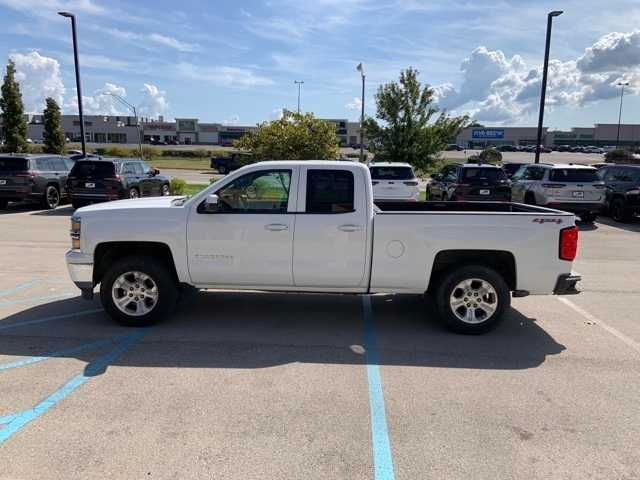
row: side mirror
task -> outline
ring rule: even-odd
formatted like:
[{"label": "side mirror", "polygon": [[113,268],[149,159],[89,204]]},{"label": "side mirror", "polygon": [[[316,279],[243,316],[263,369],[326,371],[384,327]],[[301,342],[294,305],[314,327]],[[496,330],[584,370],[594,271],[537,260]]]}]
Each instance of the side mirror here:
[{"label": "side mirror", "polygon": [[206,197],[204,204],[204,207],[205,211],[210,213],[217,212],[219,203],[219,197],[215,194],[211,194]]},{"label": "side mirror", "polygon": [[155,176],[160,174],[160,170],[156,168],[153,168],[152,171],[152,175],[154,175]]}]

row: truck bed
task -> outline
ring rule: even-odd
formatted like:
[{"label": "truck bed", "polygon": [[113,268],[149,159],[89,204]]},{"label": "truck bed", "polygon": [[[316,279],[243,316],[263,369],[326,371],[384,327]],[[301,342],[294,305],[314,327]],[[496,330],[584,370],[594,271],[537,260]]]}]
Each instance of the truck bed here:
[{"label": "truck bed", "polygon": [[566,214],[568,213],[543,207],[509,202],[469,202],[459,201],[453,202],[433,201],[411,202],[404,201],[396,202],[381,201],[374,204],[378,209],[377,214],[411,213],[428,212],[440,213],[441,212],[463,212],[467,213],[480,212],[503,213],[511,213]]}]

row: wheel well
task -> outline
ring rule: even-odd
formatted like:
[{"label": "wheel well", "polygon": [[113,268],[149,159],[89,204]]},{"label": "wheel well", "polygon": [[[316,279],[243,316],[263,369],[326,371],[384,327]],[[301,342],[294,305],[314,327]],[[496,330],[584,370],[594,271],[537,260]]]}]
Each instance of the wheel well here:
[{"label": "wheel well", "polygon": [[96,246],[94,253],[94,265],[93,278],[94,284],[98,284],[106,272],[109,266],[121,258],[134,255],[139,255],[151,257],[163,262],[173,276],[177,284],[178,278],[173,257],[170,248],[166,244],[155,242],[105,242]]},{"label": "wheel well", "polygon": [[446,250],[438,253],[435,258],[432,269],[427,292],[430,292],[437,288],[439,281],[447,272],[456,267],[470,265],[478,265],[490,268],[502,275],[510,290],[516,290],[517,285],[516,266],[515,259],[512,253],[505,251],[483,250]]}]

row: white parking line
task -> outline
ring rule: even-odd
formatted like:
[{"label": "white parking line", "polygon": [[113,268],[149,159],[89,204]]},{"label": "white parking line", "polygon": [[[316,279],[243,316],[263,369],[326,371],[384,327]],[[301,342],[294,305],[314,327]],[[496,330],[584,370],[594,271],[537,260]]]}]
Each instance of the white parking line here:
[{"label": "white parking line", "polygon": [[589,321],[598,325],[626,344],[640,354],[640,344],[613,327],[583,309],[564,297],[556,297],[563,303],[581,315]]}]

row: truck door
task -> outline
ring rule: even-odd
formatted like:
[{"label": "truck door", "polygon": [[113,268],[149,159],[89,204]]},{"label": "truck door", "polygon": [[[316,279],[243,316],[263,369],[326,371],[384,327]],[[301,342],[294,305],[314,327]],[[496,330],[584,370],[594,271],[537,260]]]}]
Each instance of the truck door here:
[{"label": "truck door", "polygon": [[366,277],[365,273],[367,236],[367,211],[364,175],[359,171],[330,166],[302,166],[294,240],[293,273],[295,286],[319,288],[366,288]]},{"label": "truck door", "polygon": [[235,178],[215,191],[219,198],[217,211],[209,212],[202,208],[204,201],[190,212],[187,230],[189,271],[193,282],[199,285],[292,287],[293,283],[292,272],[292,258],[295,202],[296,198],[298,167],[280,167],[253,171]]}]

